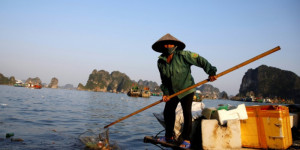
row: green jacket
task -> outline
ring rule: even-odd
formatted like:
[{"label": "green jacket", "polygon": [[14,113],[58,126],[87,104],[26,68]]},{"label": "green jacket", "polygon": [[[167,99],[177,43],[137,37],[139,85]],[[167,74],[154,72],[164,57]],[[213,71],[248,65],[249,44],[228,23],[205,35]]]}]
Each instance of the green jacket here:
[{"label": "green jacket", "polygon": [[[175,51],[172,59],[171,63],[167,64],[167,56],[163,54],[159,56],[158,63],[158,67],[160,74],[162,82],[161,86],[160,86],[162,91],[164,95],[170,95],[178,92],[182,90],[195,84],[194,80],[191,74],[191,66],[194,65],[203,68],[204,71],[210,76],[216,75],[216,71],[217,71],[216,67],[213,66],[204,58],[195,53],[188,51]],[[195,89],[192,89],[182,94],[178,95],[179,100],[180,99],[189,94],[195,91]]]}]

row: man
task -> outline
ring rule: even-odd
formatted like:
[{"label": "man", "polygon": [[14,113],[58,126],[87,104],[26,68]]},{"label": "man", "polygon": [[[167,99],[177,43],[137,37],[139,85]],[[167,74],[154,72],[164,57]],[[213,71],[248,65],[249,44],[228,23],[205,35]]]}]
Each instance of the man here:
[{"label": "man", "polygon": [[164,116],[166,128],[165,136],[158,139],[159,141],[170,142],[174,142],[173,133],[175,121],[175,111],[178,104],[180,101],[183,111],[184,121],[184,125],[182,135],[183,141],[180,147],[186,148],[190,148],[191,145],[190,140],[190,135],[192,127],[192,120],[191,107],[195,90],[196,89],[192,89],[188,91],[170,99],[167,97],[195,84],[194,80],[191,74],[191,66],[194,65],[202,68],[209,76],[209,81],[216,81],[216,73],[217,69],[213,66],[204,58],[195,53],[188,51],[184,51],[185,44],[169,34],[162,37],[152,45],[152,49],[157,52],[162,53],[159,57],[158,62],[157,62],[162,82],[160,87],[163,92],[163,100],[166,104],[164,110]]}]

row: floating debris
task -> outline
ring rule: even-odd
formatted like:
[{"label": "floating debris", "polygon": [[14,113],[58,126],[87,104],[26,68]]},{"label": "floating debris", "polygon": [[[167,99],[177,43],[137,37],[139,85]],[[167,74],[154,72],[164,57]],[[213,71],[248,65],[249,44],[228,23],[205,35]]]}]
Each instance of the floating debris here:
[{"label": "floating debris", "polygon": [[6,138],[10,138],[10,137],[14,136],[14,133],[6,133]]},{"label": "floating debris", "polygon": [[23,142],[24,140],[20,138],[11,138],[11,141],[14,142]]}]

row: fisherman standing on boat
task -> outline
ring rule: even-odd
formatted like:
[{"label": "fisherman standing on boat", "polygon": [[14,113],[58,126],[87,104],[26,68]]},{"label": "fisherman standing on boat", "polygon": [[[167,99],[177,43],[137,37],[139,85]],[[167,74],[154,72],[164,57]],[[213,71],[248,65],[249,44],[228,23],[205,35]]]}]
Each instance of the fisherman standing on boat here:
[{"label": "fisherman standing on boat", "polygon": [[157,52],[162,53],[159,57],[158,62],[158,67],[160,74],[162,83],[160,87],[163,92],[163,101],[166,102],[164,110],[164,117],[166,128],[165,136],[158,139],[159,141],[168,142],[174,142],[173,133],[175,121],[175,111],[178,104],[180,101],[183,111],[184,121],[184,125],[182,135],[183,141],[180,147],[186,148],[190,148],[191,145],[190,140],[190,135],[192,127],[192,118],[191,109],[195,88],[188,91],[170,99],[167,97],[195,84],[193,78],[191,74],[191,66],[194,65],[202,68],[209,76],[209,81],[215,81],[217,77],[215,76],[217,71],[216,67],[212,66],[206,59],[193,52],[182,50],[185,48],[185,44],[169,34],[162,37],[152,45],[152,49]]}]

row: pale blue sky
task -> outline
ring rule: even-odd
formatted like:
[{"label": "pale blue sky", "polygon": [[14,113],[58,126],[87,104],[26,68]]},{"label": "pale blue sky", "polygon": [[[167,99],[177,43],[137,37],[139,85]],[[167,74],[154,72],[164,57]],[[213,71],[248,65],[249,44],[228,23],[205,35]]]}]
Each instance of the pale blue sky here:
[{"label": "pale blue sky", "polygon": [[[218,0],[207,1],[151,0],[105,1],[47,0],[43,1],[37,0],[0,0],[0,72],[6,76],[14,76],[18,79],[26,79],[30,77],[40,77],[43,83],[49,83],[52,77],[58,77],[60,86],[70,83],[76,86],[80,83],[86,84],[89,75],[93,69],[104,70],[111,72],[117,70],[126,74],[133,80],[149,80],[161,83],[156,61],[159,54],[151,49],[152,44],[168,32],[186,44],[186,50],[194,51],[209,60],[221,72],[261,53],[280,45],[282,50],[246,66],[220,78],[212,84],[228,94],[237,94],[244,74],[249,68],[255,68],[263,64],[294,72],[299,76],[300,72],[300,0],[254,0],[248,1],[236,0],[216,1]],[[196,82],[204,80],[207,76],[201,68],[193,67],[192,72]]]}]

